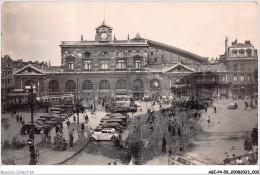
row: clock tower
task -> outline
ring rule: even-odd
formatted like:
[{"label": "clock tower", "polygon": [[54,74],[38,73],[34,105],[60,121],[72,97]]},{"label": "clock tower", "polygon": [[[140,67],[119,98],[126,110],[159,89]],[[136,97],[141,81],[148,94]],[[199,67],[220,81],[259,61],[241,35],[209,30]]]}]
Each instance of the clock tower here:
[{"label": "clock tower", "polygon": [[112,41],[112,30],[113,28],[105,24],[105,23],[104,21],[101,25],[96,28],[96,31],[95,40],[101,42],[107,42]]}]

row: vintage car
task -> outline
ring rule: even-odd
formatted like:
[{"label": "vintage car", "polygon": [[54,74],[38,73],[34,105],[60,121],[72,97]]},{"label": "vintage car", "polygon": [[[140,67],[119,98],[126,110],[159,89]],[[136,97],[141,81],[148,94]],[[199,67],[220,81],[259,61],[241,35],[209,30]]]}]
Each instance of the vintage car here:
[{"label": "vintage car", "polygon": [[227,108],[228,109],[237,109],[238,107],[237,103],[230,103]]},{"label": "vintage car", "polygon": [[115,130],[121,133],[123,132],[124,127],[120,125],[120,124],[115,122],[113,123],[102,122],[104,123],[100,124],[102,128],[112,128],[117,129]]},{"label": "vintage car", "polygon": [[110,140],[112,141],[114,137],[118,137],[119,135],[114,128],[105,128],[100,131],[94,131],[92,134],[91,138],[94,140]]},{"label": "vintage car", "polygon": [[[31,131],[31,123],[27,124],[26,124],[23,126],[22,127],[20,131],[21,133],[21,134],[25,135],[23,134],[29,134]],[[35,122],[34,124],[34,132],[35,134],[39,134],[42,132],[40,131],[44,131],[44,126],[36,124]]]}]

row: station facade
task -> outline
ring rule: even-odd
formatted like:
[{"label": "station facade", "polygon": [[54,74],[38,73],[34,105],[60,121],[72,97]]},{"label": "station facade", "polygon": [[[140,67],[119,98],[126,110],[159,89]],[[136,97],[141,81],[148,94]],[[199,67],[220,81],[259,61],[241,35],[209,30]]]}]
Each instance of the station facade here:
[{"label": "station facade", "polygon": [[[127,95],[135,98],[152,97],[160,96],[165,97],[173,97],[178,94],[172,93],[171,88],[182,78],[193,73],[211,71],[218,75],[218,82],[215,88],[214,93],[219,96],[223,95],[227,97],[237,94],[252,95],[254,92],[251,87],[257,82],[254,78],[254,70],[257,69],[257,53],[253,46],[249,43],[241,44],[233,44],[228,48],[226,40],[226,51],[215,64],[209,64],[208,59],[187,51],[161,43],[143,38],[138,34],[130,40],[129,35],[126,40],[117,40],[113,36],[113,28],[104,23],[97,27],[94,41],[88,41],[84,40],[82,35],[80,41],[62,41],[60,46],[61,50],[61,66],[51,66],[44,69],[39,69],[31,65],[28,65],[14,72],[15,89],[24,89],[25,86],[33,84],[36,88],[37,96],[68,94],[74,94],[83,99],[104,98],[114,98],[118,95]],[[244,49],[244,54],[233,54],[236,47],[239,53]]]}]

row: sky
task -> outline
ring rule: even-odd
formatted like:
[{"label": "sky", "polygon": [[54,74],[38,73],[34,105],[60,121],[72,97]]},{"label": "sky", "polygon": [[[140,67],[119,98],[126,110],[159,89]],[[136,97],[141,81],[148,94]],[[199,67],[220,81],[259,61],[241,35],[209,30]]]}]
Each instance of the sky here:
[{"label": "sky", "polygon": [[62,41],[79,41],[82,34],[86,40],[95,40],[95,27],[99,26],[103,21],[113,28],[113,32],[118,40],[126,40],[128,33],[132,39],[138,31],[142,37],[167,44],[194,53],[203,57],[215,58],[225,52],[225,38],[227,37],[230,45],[236,39],[243,44],[245,40],[251,40],[251,42],[257,49],[258,45],[258,22],[257,15],[258,11],[257,2],[6,2],[2,2],[1,21],[2,38],[1,43],[1,55],[10,55],[12,59],[22,59],[26,61],[50,61],[52,65],[60,66],[61,62],[61,50],[59,46]]}]

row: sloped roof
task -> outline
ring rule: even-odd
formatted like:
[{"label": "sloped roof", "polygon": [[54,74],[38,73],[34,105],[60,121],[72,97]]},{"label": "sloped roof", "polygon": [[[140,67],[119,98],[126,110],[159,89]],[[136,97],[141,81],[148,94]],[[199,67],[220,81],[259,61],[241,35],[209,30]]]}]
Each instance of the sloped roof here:
[{"label": "sloped roof", "polygon": [[171,70],[172,69],[176,68],[178,66],[184,67],[186,69],[192,71],[190,72],[195,72],[195,69],[192,68],[180,63],[173,65],[172,66],[168,68],[164,68],[163,73],[165,73]]},{"label": "sloped roof", "polygon": [[96,30],[103,26],[107,27],[112,30],[113,28],[109,26],[106,24],[105,24],[104,20],[103,23],[94,29],[96,29]]},{"label": "sloped roof", "polygon": [[45,74],[45,72],[43,70],[39,69],[34,66],[30,64],[29,64],[24,67],[20,69],[18,69],[18,70],[14,72],[14,75],[28,68],[29,67],[30,67],[35,70],[43,74]]},{"label": "sloped roof", "polygon": [[183,50],[173,46],[168,45],[158,42],[152,40],[148,40],[148,45],[151,46],[159,47],[164,50],[177,54],[181,55],[182,56],[187,57],[191,59],[193,59],[199,62],[203,62],[207,60],[207,58],[202,57],[193,53]]}]

